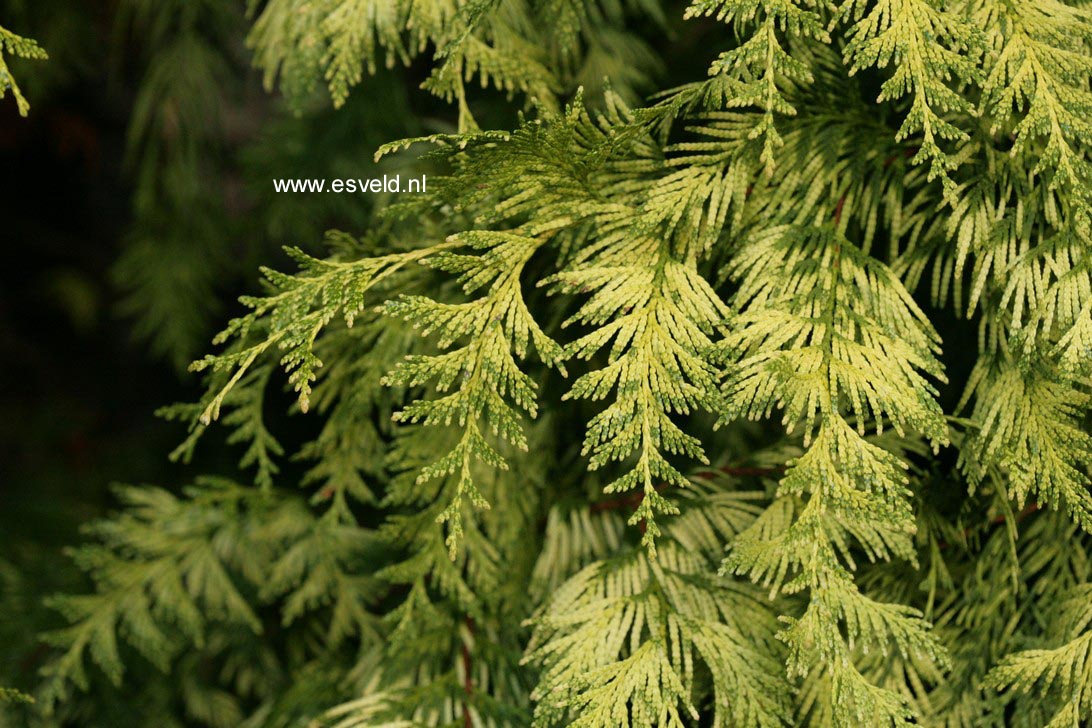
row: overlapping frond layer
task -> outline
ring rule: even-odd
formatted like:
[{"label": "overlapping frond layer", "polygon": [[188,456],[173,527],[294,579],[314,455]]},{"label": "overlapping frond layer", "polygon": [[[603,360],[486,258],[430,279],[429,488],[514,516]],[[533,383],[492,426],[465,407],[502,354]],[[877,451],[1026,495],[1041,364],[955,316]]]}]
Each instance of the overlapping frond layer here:
[{"label": "overlapping frond layer", "polygon": [[453,237],[450,242],[467,245],[480,252],[472,256],[443,251],[423,262],[457,276],[467,294],[486,288],[483,296],[468,303],[442,303],[424,296],[398,298],[386,303],[386,313],[408,320],[424,334],[440,331],[438,346],[444,350],[463,340],[467,343],[438,355],[410,356],[385,377],[385,385],[415,387],[434,381],[437,393],[452,393],[412,402],[395,415],[397,421],[436,426],[453,426],[462,431],[455,445],[440,458],[422,470],[417,479],[422,482],[455,474],[458,481],[446,507],[436,519],[449,527],[448,545],[453,557],[462,533],[462,512],[466,502],[477,509],[489,506],[474,482],[472,466],[476,462],[495,468],[508,468],[503,456],[485,439],[488,433],[526,452],[528,446],[516,408],[533,417],[538,411],[535,382],[520,369],[517,359],[525,357],[531,344],[546,364],[560,364],[562,349],[545,334],[524,303],[520,278],[527,261],[545,241],[508,233],[479,231]]},{"label": "overlapping frond layer", "polygon": [[[694,702],[696,684],[707,674],[712,681],[712,725],[782,726],[790,722],[789,688],[775,655],[779,650],[773,638],[776,622],[755,591],[713,575],[714,550],[690,549],[675,534],[687,539],[692,530],[674,521],[664,535],[655,559],[644,549],[595,561],[578,571],[554,592],[541,615],[533,619],[534,633],[525,660],[541,666],[542,674],[533,697],[537,700],[535,725],[574,725],[587,726],[688,725],[699,716],[701,705]],[[692,515],[704,514],[718,538],[736,533],[755,518],[746,498],[713,489],[687,497],[686,503],[694,507]]]},{"label": "overlapping frond layer", "polygon": [[844,52],[851,74],[870,67],[892,67],[891,76],[884,81],[877,103],[910,96],[910,108],[896,135],[896,141],[920,135],[919,148],[912,161],[929,163],[929,179],[940,178],[949,195],[956,185],[949,175],[958,165],[955,155],[941,147],[942,142],[969,140],[969,132],[948,120],[953,115],[970,115],[975,104],[949,85],[981,80],[981,71],[976,59],[981,42],[974,27],[930,0],[882,0],[873,5],[857,0],[846,0],[837,10],[841,21],[851,23]]},{"label": "overlapping frond layer", "polygon": [[469,106],[467,84],[473,82],[513,95],[518,94],[542,108],[557,110],[562,89],[575,87],[574,80],[596,88],[608,76],[621,93],[635,99],[635,89],[647,86],[659,62],[640,38],[624,30],[628,15],[648,16],[663,22],[659,3],[603,4],[559,0],[539,3],[520,0],[326,0],[319,1],[274,0],[261,6],[248,39],[269,88],[275,83],[296,105],[301,105],[321,83],[326,86],[336,108],[344,104],[352,88],[383,65],[407,64],[420,55],[431,55],[436,63],[423,88],[459,106],[459,131],[478,129]]},{"label": "overlapping frond layer", "polygon": [[776,126],[776,116],[795,116],[796,109],[783,92],[786,84],[808,84],[814,79],[809,65],[791,53],[791,41],[805,39],[831,43],[825,20],[836,5],[828,0],[697,0],[687,9],[687,17],[714,16],[719,20],[732,24],[738,34],[745,39],[736,47],[721,54],[710,67],[708,74],[718,80],[718,94],[723,95],[727,107],[754,107],[762,111],[748,136],[762,140],[761,160],[768,172],[774,169],[776,149],[785,143]]},{"label": "overlapping frond layer", "polygon": [[759,419],[781,409],[787,428],[803,427],[806,452],[788,466],[773,507],[735,541],[723,569],[745,575],[777,592],[808,594],[803,614],[790,618],[778,637],[788,645],[788,672],[801,678],[817,668],[829,675],[834,722],[900,725],[913,714],[904,696],[870,683],[852,662],[852,646],[863,639],[878,649],[916,652],[944,664],[945,652],[915,609],[873,601],[854,585],[847,545],[855,540],[871,559],[914,558],[911,536],[915,529],[904,464],[894,455],[866,439],[866,431],[888,427],[925,436],[936,446],[947,442],[947,426],[926,376],[943,377],[936,355],[937,338],[923,313],[891,272],[830,227],[776,227],[745,243],[731,272],[740,283],[735,301],[742,310],[722,348],[731,361],[724,389],[728,420],[740,416]]}]

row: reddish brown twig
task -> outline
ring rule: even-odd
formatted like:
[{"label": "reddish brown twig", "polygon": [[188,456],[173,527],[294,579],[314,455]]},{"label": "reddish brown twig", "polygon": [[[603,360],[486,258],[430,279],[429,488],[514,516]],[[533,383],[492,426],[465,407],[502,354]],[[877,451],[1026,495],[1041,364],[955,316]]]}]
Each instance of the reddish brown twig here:
[{"label": "reddish brown twig", "polygon": [[[468,644],[464,641],[461,650],[464,673],[464,690],[466,695],[466,699],[463,704],[463,710],[464,728],[472,728],[472,719],[470,709],[470,701],[473,694],[474,687],[472,673],[472,658]],[[474,632],[474,622],[472,618],[468,616],[465,619],[465,625],[472,636]]]},{"label": "reddish brown twig", "polygon": [[[593,513],[626,508],[636,508],[644,498],[644,493],[639,491],[628,493],[619,497],[597,502],[591,504],[590,509]],[[654,487],[657,492],[661,492],[668,486],[665,484],[660,484]]]},{"label": "reddish brown twig", "polygon": [[846,201],[846,197],[844,194],[839,198],[834,211],[834,224],[836,228],[840,224],[844,206]]},{"label": "reddish brown twig", "polygon": [[884,161],[883,166],[886,170],[892,164],[901,156],[908,159],[914,156],[918,152],[919,148],[917,147],[910,147],[902,151],[901,155],[898,153],[891,155]]}]

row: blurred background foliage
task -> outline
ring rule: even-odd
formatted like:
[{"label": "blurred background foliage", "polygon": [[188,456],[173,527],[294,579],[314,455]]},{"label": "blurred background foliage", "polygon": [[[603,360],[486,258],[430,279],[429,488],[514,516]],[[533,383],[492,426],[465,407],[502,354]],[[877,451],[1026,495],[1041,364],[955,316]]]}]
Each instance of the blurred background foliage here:
[{"label": "blurred background foliage", "polygon": [[[231,471],[240,453],[222,442],[208,442],[189,465],[172,464],[166,456],[181,439],[181,427],[152,416],[158,406],[195,397],[196,377],[185,369],[234,310],[236,296],[255,291],[258,265],[285,269],[283,244],[321,254],[324,231],[335,228],[361,234],[370,230],[373,196],[274,194],[273,177],[369,177],[416,164],[404,154],[373,162],[375,148],[389,140],[457,130],[458,115],[446,101],[420,89],[432,69],[429,54],[376,72],[334,109],[324,85],[282,77],[279,91],[267,90],[246,43],[251,24],[245,3],[220,0],[0,0],[0,25],[36,41],[49,53],[48,61],[7,59],[32,109],[23,119],[10,98],[0,101],[0,234],[7,263],[0,267],[0,625],[0,686],[31,692],[50,650],[36,636],[64,623],[60,615],[41,606],[49,593],[87,591],[87,580],[64,552],[81,541],[80,526],[118,507],[109,487],[115,482],[154,483],[176,491],[197,472]],[[629,100],[702,74],[713,52],[689,53],[716,24],[682,21],[682,2],[671,13],[646,19],[653,32],[615,37],[626,49],[590,48],[583,65],[570,72],[568,94],[583,84],[590,99],[601,93],[606,74]],[[96,688],[95,725],[137,725],[133,704],[167,699],[128,683],[123,695],[104,683]],[[519,106],[494,89],[475,92],[473,115],[482,128],[511,128]],[[284,417],[291,398],[269,404],[270,418],[287,436],[313,424]],[[618,57],[643,57],[618,69]],[[0,710],[0,723],[20,719]]]}]

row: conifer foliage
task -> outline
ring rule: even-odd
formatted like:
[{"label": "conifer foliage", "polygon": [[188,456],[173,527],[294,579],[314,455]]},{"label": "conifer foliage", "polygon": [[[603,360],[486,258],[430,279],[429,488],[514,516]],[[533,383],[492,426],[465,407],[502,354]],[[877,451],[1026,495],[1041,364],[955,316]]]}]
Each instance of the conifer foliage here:
[{"label": "conifer foliage", "polygon": [[4,54],[27,59],[46,59],[49,55],[32,39],[22,37],[0,26],[0,100],[10,91],[15,100],[19,114],[23,116],[27,115],[29,111],[29,103],[21,91],[4,59]]},{"label": "conifer foliage", "polygon": [[[450,103],[450,122],[428,136],[392,140],[375,154],[430,175],[427,191],[377,204],[368,229],[328,233],[326,255],[290,249],[295,271],[262,270],[264,281],[191,369],[205,378],[205,397],[161,411],[190,429],[174,457],[184,463],[218,431],[243,449],[238,472],[200,477],[180,494],[145,485],[120,488],[118,515],[87,527],[87,543],[71,553],[93,588],[50,601],[69,626],[43,636],[53,650],[32,710],[40,723],[95,720],[96,692],[112,684],[138,697],[143,715],[217,726],[981,726],[1074,726],[1092,723],[1092,388],[1092,8],[1079,0],[637,0],[270,0],[250,2],[249,49],[268,86],[301,113],[320,101],[351,114],[350,99],[399,66],[426,67],[422,90]],[[283,387],[314,436],[301,444],[266,420]],[[676,79],[672,37],[701,32],[704,73]],[[39,47],[0,28],[5,53],[41,57]],[[491,125],[484,100],[500,97],[515,114]]]}]

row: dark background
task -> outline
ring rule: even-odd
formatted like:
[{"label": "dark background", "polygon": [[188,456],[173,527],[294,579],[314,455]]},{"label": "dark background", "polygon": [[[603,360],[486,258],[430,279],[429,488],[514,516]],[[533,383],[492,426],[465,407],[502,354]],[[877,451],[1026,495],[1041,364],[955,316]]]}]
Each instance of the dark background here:
[{"label": "dark background", "polygon": [[[223,87],[189,87],[192,96],[215,95],[224,110],[215,130],[146,125],[146,147],[169,146],[178,138],[211,136],[188,172],[202,183],[197,191],[171,189],[166,181],[141,179],[132,112],[147,97],[158,111],[182,106],[184,85],[150,94],[147,78],[159,47],[149,48],[151,33],[126,14],[143,1],[0,0],[0,26],[36,41],[51,55],[45,62],[5,58],[32,108],[24,119],[10,94],[0,102],[0,427],[0,686],[32,691],[48,651],[36,635],[63,624],[59,615],[41,604],[52,592],[85,592],[90,585],[65,554],[64,547],[81,542],[80,526],[116,507],[110,488],[114,483],[151,483],[177,490],[199,472],[233,473],[240,453],[209,437],[192,464],[171,463],[167,456],[185,435],[185,426],[155,417],[157,407],[200,397],[200,381],[184,365],[208,350],[212,335],[238,307],[233,301],[242,293],[255,290],[259,262],[285,267],[281,245],[289,243],[320,251],[323,230],[334,227],[362,231],[369,211],[362,199],[311,200],[271,195],[269,179],[277,168],[285,176],[336,176],[334,164],[360,169],[380,142],[399,136],[397,123],[412,116],[406,106],[406,71],[388,75],[376,86],[391,122],[376,121],[376,111],[335,115],[328,102],[299,114],[265,91],[246,54],[244,4],[218,3],[229,11],[195,32],[219,49],[231,82]],[[161,279],[199,280],[189,289],[156,291],[155,281],[135,298],[133,277],[118,265],[141,237],[163,247],[145,261]],[[166,350],[140,331],[146,305],[173,304],[156,326],[165,331],[184,325],[187,345]],[[183,165],[164,156],[157,171],[167,180]],[[150,191],[155,209],[138,209],[137,196]],[[260,153],[270,137],[284,142]]]},{"label": "dark background", "polygon": [[[52,49],[50,61],[11,61],[10,66],[32,105],[29,117],[20,117],[10,96],[0,102],[0,235],[5,263],[0,267],[0,507],[0,531],[5,559],[46,558],[44,554],[12,553],[12,549],[46,548],[76,540],[76,525],[101,512],[108,499],[106,487],[114,479],[157,480],[169,473],[163,448],[173,439],[172,427],[149,416],[158,402],[183,395],[187,387],[172,369],[150,358],[115,310],[110,274],[129,216],[131,190],[122,169],[130,85],[108,72],[103,55],[110,25],[107,5],[90,3],[77,15],[95,22],[93,26],[64,34],[81,48]],[[38,29],[18,26],[2,15],[0,24],[31,38]],[[45,70],[54,60],[65,67]]]}]

